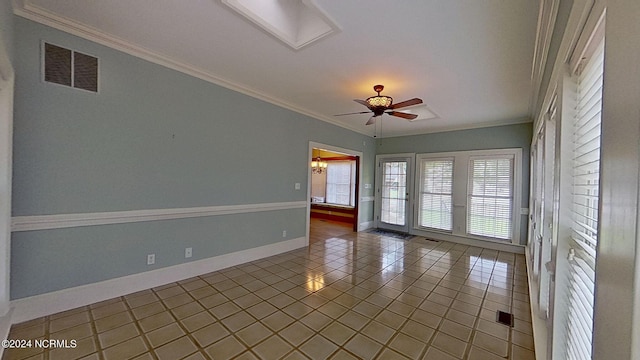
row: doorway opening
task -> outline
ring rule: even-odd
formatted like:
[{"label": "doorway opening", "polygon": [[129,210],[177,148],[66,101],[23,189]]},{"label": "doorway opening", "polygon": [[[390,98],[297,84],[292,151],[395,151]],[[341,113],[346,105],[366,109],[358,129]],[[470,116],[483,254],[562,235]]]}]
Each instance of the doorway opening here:
[{"label": "doorway opening", "polygon": [[360,181],[362,153],[352,150],[311,142],[309,148],[309,168],[307,228],[307,238],[311,242],[316,235],[331,235],[338,236],[342,234],[359,231],[360,226],[359,222],[360,198]]}]

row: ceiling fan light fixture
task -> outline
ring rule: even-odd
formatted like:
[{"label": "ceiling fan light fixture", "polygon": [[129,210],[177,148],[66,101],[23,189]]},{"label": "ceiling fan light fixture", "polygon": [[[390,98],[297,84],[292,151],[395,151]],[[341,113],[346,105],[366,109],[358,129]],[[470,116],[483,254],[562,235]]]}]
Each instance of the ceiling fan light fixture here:
[{"label": "ceiling fan light fixture", "polygon": [[[375,111],[376,109],[384,111],[385,110],[392,105],[393,101],[392,97],[380,95],[380,92],[384,89],[384,85],[374,85],[374,90],[378,95],[367,98],[365,101],[368,105],[369,108]],[[375,115],[380,115],[379,113]]]},{"label": "ceiling fan light fixture", "polygon": [[[373,115],[367,122],[366,125],[370,125],[375,123],[376,118],[386,114],[410,120],[416,119],[419,115],[408,113],[396,110],[399,109],[420,104],[423,102],[420,98],[415,98],[403,101],[394,105],[391,97],[382,95],[380,94],[384,87],[383,85],[374,85],[374,91],[377,92],[377,96],[372,96],[364,100],[354,99],[356,103],[366,106]],[[366,111],[365,112],[347,113],[334,115],[339,116],[366,113]]]},{"label": "ceiling fan light fixture", "polygon": [[378,96],[373,96],[368,98],[364,101],[368,104],[370,108],[383,107],[387,108],[391,106],[393,102],[392,98],[388,96],[376,95]]}]

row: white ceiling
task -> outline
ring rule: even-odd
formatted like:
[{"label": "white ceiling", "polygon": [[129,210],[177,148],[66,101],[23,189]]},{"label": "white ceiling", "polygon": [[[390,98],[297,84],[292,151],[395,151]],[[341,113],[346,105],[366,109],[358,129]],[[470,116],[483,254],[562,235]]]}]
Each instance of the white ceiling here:
[{"label": "white ceiling", "polygon": [[[219,0],[85,0],[23,0],[16,3],[16,13],[30,18],[175,68],[277,104],[369,135],[396,136],[530,121],[529,106],[532,89],[531,75],[538,8],[538,0],[318,0],[314,2],[340,26],[341,31],[296,52],[232,10]],[[367,110],[364,106],[351,101],[375,95],[372,88],[376,83],[386,85],[382,95],[393,96],[395,103],[414,97],[421,97],[438,119],[410,121],[385,115],[382,121],[382,129],[364,125],[370,116],[366,114],[338,117],[332,115]]]}]

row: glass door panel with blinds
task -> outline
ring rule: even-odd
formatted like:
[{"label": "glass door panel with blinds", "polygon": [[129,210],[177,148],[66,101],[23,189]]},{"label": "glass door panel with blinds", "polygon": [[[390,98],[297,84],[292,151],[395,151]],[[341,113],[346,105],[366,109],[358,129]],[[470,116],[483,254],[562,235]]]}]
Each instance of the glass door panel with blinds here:
[{"label": "glass door panel with blinds", "polygon": [[424,236],[454,236],[470,238],[478,240],[502,241],[520,243],[519,224],[519,203],[521,187],[521,149],[496,149],[420,154],[416,156],[417,169],[416,173],[414,227],[418,232],[425,231]]},{"label": "glass door panel with blinds", "polygon": [[514,159],[513,155],[499,155],[501,156],[477,157],[471,157],[469,164],[469,185],[467,211],[467,232],[472,235],[508,240],[512,238],[513,204],[513,175]]},{"label": "glass door panel with blinds", "polygon": [[604,49],[604,40],[591,56],[587,57],[585,63],[580,65],[578,74],[576,110],[573,122],[573,132],[571,140],[573,145],[572,166],[573,170],[571,187],[572,195],[570,250],[568,257],[570,268],[569,310],[567,333],[567,359],[591,359],[593,322],[593,307],[595,284],[596,251],[598,240],[598,227],[600,163],[600,134],[602,98]]},{"label": "glass door panel with blinds", "polygon": [[557,243],[557,238],[553,223],[553,215],[554,195],[556,188],[555,181],[556,135],[557,97],[554,96],[548,111],[544,124],[544,138],[540,145],[544,147],[543,156],[542,186],[541,189],[542,196],[541,201],[542,205],[540,223],[541,246],[538,263],[540,275],[538,279],[539,285],[538,302],[539,308],[543,317],[548,318],[550,314],[549,304],[553,282],[551,273],[555,271],[555,262],[552,263],[554,243]]},{"label": "glass door panel with blinds", "polygon": [[410,174],[411,158],[383,158],[378,161],[377,173],[377,182],[378,184],[376,194],[378,204],[377,227],[404,232],[408,232],[409,228],[409,189],[408,182],[410,178]]},{"label": "glass door panel with blinds", "polygon": [[532,205],[531,224],[532,230],[531,235],[532,235],[530,247],[532,258],[532,280],[537,281],[540,269],[540,257],[542,241],[542,230],[543,226],[542,222],[544,201],[543,181],[544,177],[544,144],[545,140],[544,133],[545,129],[543,125],[538,135],[534,146],[533,159],[533,179],[531,184],[533,191]]},{"label": "glass door panel with blinds", "polygon": [[419,204],[418,219],[417,223],[419,227],[439,230],[452,231],[453,213],[453,174],[454,158],[442,158],[438,159],[426,158],[419,158],[418,161],[420,170],[418,202]]}]

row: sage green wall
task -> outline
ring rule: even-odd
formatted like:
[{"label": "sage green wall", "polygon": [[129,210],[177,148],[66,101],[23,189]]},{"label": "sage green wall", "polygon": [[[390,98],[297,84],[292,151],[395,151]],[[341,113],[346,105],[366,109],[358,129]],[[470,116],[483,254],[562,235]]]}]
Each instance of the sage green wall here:
[{"label": "sage green wall", "polygon": [[[309,140],[364,152],[362,183],[373,183],[375,144],[371,138],[282,108],[19,17],[14,17],[16,80],[13,179],[13,216],[42,215],[299,201],[306,201]],[[287,239],[305,237],[305,209],[296,209],[225,216],[12,233],[11,294],[16,299],[186,262],[183,248],[193,246],[194,260],[282,241],[282,230],[287,230]],[[42,40],[96,56],[100,63],[100,82],[98,95],[41,81],[40,51]],[[373,204],[368,202],[363,205],[361,222],[373,220]],[[156,266],[146,266],[146,256],[150,253],[156,253]],[[361,196],[373,196],[371,190],[364,188]],[[294,183],[302,183],[302,190],[294,190]]]},{"label": "sage green wall", "polygon": [[[522,147],[526,155],[531,139],[531,124],[377,140],[282,108],[19,17],[12,17],[16,74],[13,182],[13,216],[43,215],[296,201],[306,201],[309,140],[364,153],[361,184],[373,184],[375,153],[448,151],[505,147]],[[282,241],[282,230],[287,230],[287,239],[305,236],[306,210],[296,209],[248,214],[12,233],[11,292],[13,299],[35,295],[182,263],[184,247],[193,247],[195,260]],[[100,59],[100,92],[96,94],[42,82],[40,68],[40,49],[42,40],[96,56]],[[373,221],[373,202],[364,202],[360,222]],[[146,256],[150,253],[156,253],[156,266],[146,266]],[[528,181],[528,158],[524,155],[523,180]],[[372,190],[362,188],[361,197],[373,196]],[[293,190],[296,182],[303,184],[300,191]],[[522,194],[529,194],[527,184]]]},{"label": "sage green wall", "polygon": [[[421,135],[377,139],[376,144],[377,154],[412,153],[430,153],[475,150],[518,148],[522,148],[522,183],[521,208],[528,208],[529,192],[529,157],[532,138],[532,123],[519,124],[463,130],[436,133]],[[527,216],[521,216],[521,228],[520,244],[526,244],[527,234]]]}]

